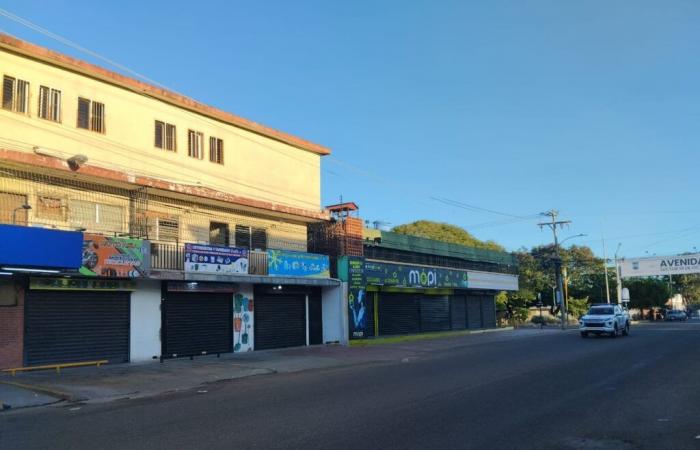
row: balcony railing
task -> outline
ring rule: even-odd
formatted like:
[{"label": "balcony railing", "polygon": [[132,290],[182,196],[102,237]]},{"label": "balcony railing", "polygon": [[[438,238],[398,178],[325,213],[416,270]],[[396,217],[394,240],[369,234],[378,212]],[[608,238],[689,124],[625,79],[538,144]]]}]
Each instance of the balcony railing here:
[{"label": "balcony railing", "polygon": [[[158,270],[171,270],[184,271],[184,244],[169,243],[151,242],[151,269]],[[261,251],[250,251],[249,256],[248,273],[252,275],[267,275],[268,271],[267,252]]]}]

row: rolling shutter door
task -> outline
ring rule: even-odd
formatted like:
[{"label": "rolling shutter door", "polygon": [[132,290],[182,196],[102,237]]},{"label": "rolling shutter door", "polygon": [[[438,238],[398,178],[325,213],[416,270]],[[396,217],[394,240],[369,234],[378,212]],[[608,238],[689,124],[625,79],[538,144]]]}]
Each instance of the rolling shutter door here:
[{"label": "rolling shutter door", "polygon": [[375,319],[374,308],[375,292],[365,292],[366,319],[365,337],[373,337],[375,334]]},{"label": "rolling shutter door", "polygon": [[440,331],[449,330],[451,325],[450,320],[450,310],[448,296],[435,296],[427,297],[420,298],[421,328],[421,332]]},{"label": "rolling shutter door", "polygon": [[99,360],[105,359],[113,363],[129,362],[130,310],[130,294],[125,292],[68,292],[46,291],[27,291],[25,309],[25,352],[27,365],[36,365]]},{"label": "rolling shutter door", "polygon": [[465,329],[467,321],[466,318],[466,313],[465,296],[450,296],[451,322],[451,327],[456,330],[461,329]]},{"label": "rolling shutter door", "polygon": [[380,335],[405,334],[420,332],[420,316],[419,311],[418,298],[412,295],[402,294],[391,294],[381,293],[379,303],[379,329]]},{"label": "rolling shutter door", "polygon": [[230,294],[199,293],[168,293],[164,303],[163,320],[164,335],[163,342],[163,357],[191,356],[195,355],[224,353],[232,351],[233,338],[232,333],[232,298]]},{"label": "rolling shutter door", "polygon": [[269,295],[267,296],[255,296],[255,350],[300,346],[306,345],[305,295]]},{"label": "rolling shutter door", "polygon": [[321,297],[317,295],[309,295],[309,345],[318,345],[323,343],[322,310],[322,304]]},{"label": "rolling shutter door", "polygon": [[496,320],[495,297],[486,295],[481,298],[482,319],[484,328],[496,328]]},{"label": "rolling shutter door", "polygon": [[466,300],[467,318],[468,329],[475,329],[482,328],[481,304],[481,300],[480,296],[467,296]]}]

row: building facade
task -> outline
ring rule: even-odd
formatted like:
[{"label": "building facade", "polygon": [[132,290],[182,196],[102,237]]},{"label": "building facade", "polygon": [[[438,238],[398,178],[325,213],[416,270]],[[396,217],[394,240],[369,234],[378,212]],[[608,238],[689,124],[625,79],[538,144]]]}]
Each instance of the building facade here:
[{"label": "building facade", "polygon": [[502,291],[518,290],[517,261],[513,255],[503,252],[479,249],[384,231],[364,229],[363,256],[342,256],[338,261],[338,276],[348,283],[347,299],[350,340],[380,336],[471,329],[488,329],[497,327],[495,296]]},{"label": "building facade", "polygon": [[328,256],[308,253],[308,227],[329,221],[329,212],[320,206],[320,160],[330,149],[239,117],[171,92],[5,35],[0,35],[0,76],[3,82],[0,115],[0,270],[0,367],[105,359],[122,362],[342,341],[347,334],[344,319],[340,320],[342,285],[331,277]]}]

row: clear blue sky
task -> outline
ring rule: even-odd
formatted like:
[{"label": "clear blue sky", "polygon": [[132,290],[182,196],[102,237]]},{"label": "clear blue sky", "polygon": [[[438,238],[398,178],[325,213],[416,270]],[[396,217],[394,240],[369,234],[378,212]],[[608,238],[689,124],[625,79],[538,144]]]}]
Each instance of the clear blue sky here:
[{"label": "clear blue sky", "polygon": [[[418,1],[132,2],[44,1],[8,0],[1,7],[114,60],[193,98],[328,146],[335,152],[323,162],[323,204],[345,199],[359,203],[363,218],[399,224],[423,218],[463,225],[481,239],[493,239],[510,249],[550,242],[551,234],[535,227],[536,219],[514,221],[507,216],[449,206],[430,198],[445,198],[521,217],[555,207],[574,224],[562,236],[586,233],[590,237],[569,241],[589,244],[601,255],[600,235],[606,233],[610,254],[621,241],[621,254],[632,256],[673,253],[700,248],[700,209],[696,179],[700,161],[700,1],[683,1]],[[89,60],[95,60],[0,16],[0,31]]]}]

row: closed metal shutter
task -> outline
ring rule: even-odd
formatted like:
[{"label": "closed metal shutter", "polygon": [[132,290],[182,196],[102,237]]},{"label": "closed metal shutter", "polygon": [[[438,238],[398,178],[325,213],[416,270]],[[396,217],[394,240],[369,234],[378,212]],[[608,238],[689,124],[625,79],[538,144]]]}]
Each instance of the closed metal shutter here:
[{"label": "closed metal shutter", "polygon": [[420,299],[421,329],[422,332],[440,331],[450,330],[451,325],[450,318],[450,310],[449,301],[447,296],[426,296]]},{"label": "closed metal shutter", "polygon": [[381,293],[379,301],[379,329],[380,335],[407,334],[420,332],[420,311],[417,297],[410,294],[393,294]]},{"label": "closed metal shutter", "polygon": [[322,300],[320,295],[309,295],[309,341],[310,345],[318,345],[323,343],[322,310]]},{"label": "closed metal shutter", "polygon": [[466,299],[467,313],[467,323],[469,329],[477,329],[483,327],[482,323],[481,306],[481,296],[468,295]]},{"label": "closed metal shutter", "polygon": [[456,330],[461,329],[465,329],[467,324],[466,313],[466,307],[465,302],[466,300],[464,296],[450,296],[451,322],[451,327]]},{"label": "closed metal shutter", "polygon": [[233,343],[232,326],[232,296],[228,294],[202,293],[167,293],[163,306],[163,357],[166,358],[231,352]]},{"label": "closed metal shutter", "polygon": [[105,359],[113,363],[129,362],[130,310],[130,294],[125,292],[77,292],[27,291],[25,306],[25,335],[24,339],[26,364],[33,365],[100,360]]},{"label": "closed metal shutter", "polygon": [[375,317],[374,300],[375,296],[373,292],[365,292],[366,322],[365,337],[373,337],[375,334]]},{"label": "closed metal shutter", "polygon": [[302,346],[306,344],[305,295],[262,295],[256,294],[255,301],[255,325],[254,329],[256,350],[270,349],[287,347]]},{"label": "closed metal shutter", "polygon": [[496,328],[496,318],[495,297],[486,295],[481,298],[481,304],[483,327],[486,328]]}]

